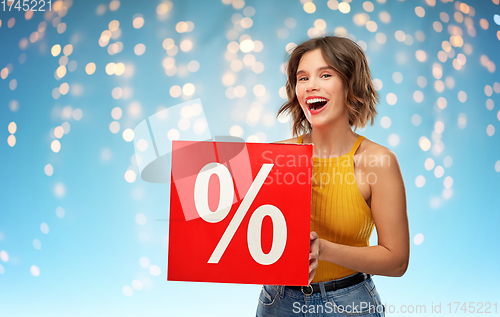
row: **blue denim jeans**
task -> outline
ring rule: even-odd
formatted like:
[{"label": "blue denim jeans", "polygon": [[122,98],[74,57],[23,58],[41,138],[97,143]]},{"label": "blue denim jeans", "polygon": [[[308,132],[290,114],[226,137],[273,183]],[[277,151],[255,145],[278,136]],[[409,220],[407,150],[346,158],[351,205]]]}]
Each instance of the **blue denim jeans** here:
[{"label": "blue denim jeans", "polygon": [[256,316],[259,317],[316,316],[362,316],[385,317],[385,308],[382,303],[373,281],[371,278],[355,285],[333,291],[326,292],[324,288],[324,283],[318,283],[322,293],[315,293],[311,295],[305,295],[300,291],[289,289],[284,286],[268,285],[264,285],[260,294]]}]

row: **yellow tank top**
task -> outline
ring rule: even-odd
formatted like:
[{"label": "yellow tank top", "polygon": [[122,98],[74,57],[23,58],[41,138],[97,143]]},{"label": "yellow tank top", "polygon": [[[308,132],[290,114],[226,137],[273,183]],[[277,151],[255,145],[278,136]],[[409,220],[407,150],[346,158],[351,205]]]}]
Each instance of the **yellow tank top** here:
[{"label": "yellow tank top", "polygon": [[[350,152],[342,156],[330,158],[323,158],[313,157],[312,198],[311,221],[311,231],[315,231],[320,238],[336,243],[358,247],[364,247],[369,246],[369,242],[374,226],[371,210],[360,191],[354,175],[354,154],[365,136],[359,136]],[[342,278],[356,273],[357,272],[326,261],[320,261],[312,283],[329,281]],[[297,143],[302,143],[303,136],[299,136]]]}]

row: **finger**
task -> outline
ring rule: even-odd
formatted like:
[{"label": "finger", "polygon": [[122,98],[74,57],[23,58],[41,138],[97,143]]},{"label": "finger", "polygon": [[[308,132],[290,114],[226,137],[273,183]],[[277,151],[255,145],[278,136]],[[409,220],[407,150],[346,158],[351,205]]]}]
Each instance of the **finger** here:
[{"label": "finger", "polygon": [[313,261],[315,262],[310,263],[309,268],[309,272],[311,272],[311,271],[316,269],[318,266],[318,261]]},{"label": "finger", "polygon": [[308,284],[312,284],[311,283],[313,279],[315,274],[315,270],[314,270],[309,273],[309,277]]},{"label": "finger", "polygon": [[315,240],[315,242],[311,242],[310,249],[310,254],[319,254],[319,250],[320,246],[318,240]]},{"label": "finger", "polygon": [[311,272],[316,270],[317,266],[318,265],[311,265],[309,268],[309,273],[311,273]]},{"label": "finger", "polygon": [[315,231],[311,231],[310,234],[310,240],[314,240],[318,238],[318,236],[316,232]]}]

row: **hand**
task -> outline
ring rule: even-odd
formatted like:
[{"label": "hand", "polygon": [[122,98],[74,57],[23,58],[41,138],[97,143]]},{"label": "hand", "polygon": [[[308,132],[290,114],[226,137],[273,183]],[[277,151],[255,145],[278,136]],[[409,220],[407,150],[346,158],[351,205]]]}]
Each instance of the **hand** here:
[{"label": "hand", "polygon": [[318,265],[319,252],[320,242],[319,238],[316,232],[312,231],[310,234],[310,244],[309,265],[309,285],[313,279],[314,276]]}]

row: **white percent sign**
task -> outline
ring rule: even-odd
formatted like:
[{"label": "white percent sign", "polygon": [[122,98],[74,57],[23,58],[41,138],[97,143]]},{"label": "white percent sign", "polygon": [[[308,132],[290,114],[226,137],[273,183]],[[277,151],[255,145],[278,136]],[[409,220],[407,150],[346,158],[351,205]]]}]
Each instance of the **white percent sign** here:
[{"label": "white percent sign", "polygon": [[[247,242],[250,253],[253,259],[258,263],[262,265],[269,265],[274,263],[280,258],[284,251],[287,238],[287,228],[285,219],[282,213],[276,206],[267,204],[258,207],[253,213],[249,221],[247,233]],[[232,178],[228,169],[220,163],[212,162],[204,166],[200,171],[196,179],[194,190],[194,198],[196,209],[201,218],[206,221],[212,223],[217,223],[224,219],[228,214],[233,203],[234,189]],[[256,196],[270,172],[274,164],[263,164],[258,174],[252,183],[248,191],[208,261],[208,263],[218,263],[235,233],[249,209]],[[263,219],[267,216],[271,218],[273,225],[273,238],[271,250],[266,254],[262,251],[261,242],[261,232]],[[218,175],[220,186],[219,203],[217,209],[212,212],[209,207],[208,202],[208,188],[210,177],[214,174]]]}]

